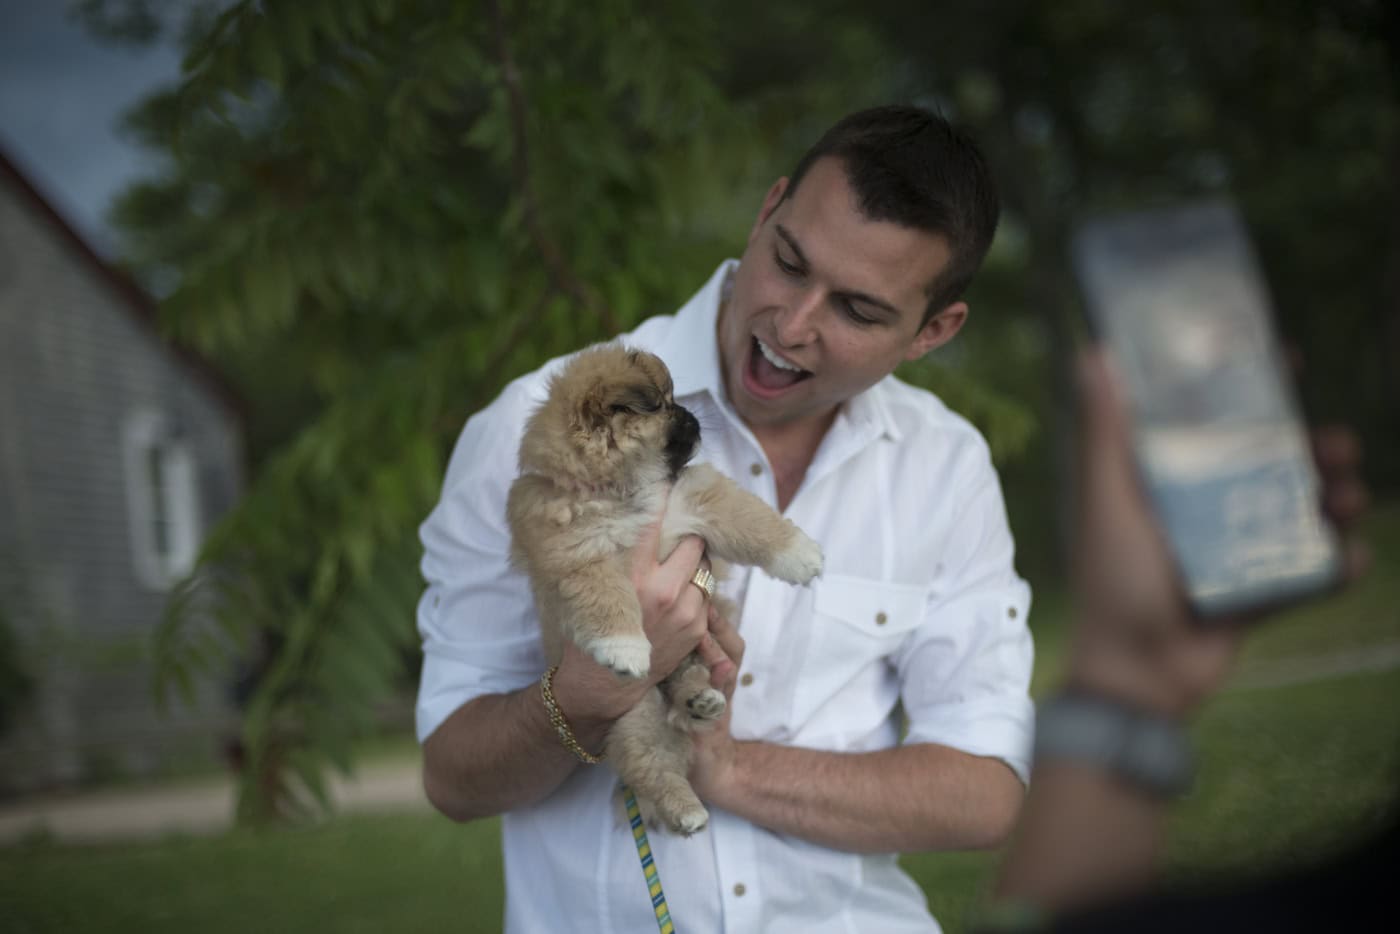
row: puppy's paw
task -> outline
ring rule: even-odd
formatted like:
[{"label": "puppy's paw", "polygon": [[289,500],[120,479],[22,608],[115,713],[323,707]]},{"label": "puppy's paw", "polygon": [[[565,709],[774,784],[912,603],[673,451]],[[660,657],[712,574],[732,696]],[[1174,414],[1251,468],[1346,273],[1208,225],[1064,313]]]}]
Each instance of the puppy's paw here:
[{"label": "puppy's paw", "polygon": [[805,584],[821,573],[823,565],[823,554],[819,545],[799,530],[790,544],[776,555],[765,568],[773,577],[795,584]]},{"label": "puppy's paw", "polygon": [[647,638],[616,636],[597,638],[581,646],[595,661],[620,675],[633,678],[643,678],[649,673],[651,646]]},{"label": "puppy's paw", "polygon": [[707,826],[709,816],[707,810],[698,803],[678,810],[674,813],[667,816],[666,824],[671,831],[688,837],[702,830]]},{"label": "puppy's paw", "polygon": [[726,702],[722,692],[712,687],[707,688],[686,700],[686,706],[692,719],[706,721],[718,719],[724,712],[726,708]]}]

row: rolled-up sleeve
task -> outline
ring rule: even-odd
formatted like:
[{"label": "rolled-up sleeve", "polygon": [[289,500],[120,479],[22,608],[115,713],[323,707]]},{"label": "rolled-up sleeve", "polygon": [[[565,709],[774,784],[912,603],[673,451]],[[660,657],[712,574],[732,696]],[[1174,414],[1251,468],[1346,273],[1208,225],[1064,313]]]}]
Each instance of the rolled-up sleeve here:
[{"label": "rolled-up sleeve", "polygon": [[422,742],[459,707],[478,696],[517,690],[539,676],[545,665],[527,579],[509,564],[510,537],[505,516],[506,496],[516,473],[516,453],[524,420],[533,404],[529,383],[518,382],[467,423],[452,454],[440,501],[418,530],[424,549],[421,570],[427,585],[418,605],[417,623],[423,646],[423,663],[415,715],[417,736]]},{"label": "rolled-up sleeve", "polygon": [[939,743],[970,753],[1002,759],[1024,782],[1028,781],[1034,710],[1028,693],[1034,653],[1027,622],[1031,599],[1030,588],[1013,570],[1014,545],[996,477],[989,462],[978,465],[958,520],[953,524],[946,570],[934,584],[922,623],[907,636],[893,660],[901,681],[901,702],[909,725],[904,743]]}]

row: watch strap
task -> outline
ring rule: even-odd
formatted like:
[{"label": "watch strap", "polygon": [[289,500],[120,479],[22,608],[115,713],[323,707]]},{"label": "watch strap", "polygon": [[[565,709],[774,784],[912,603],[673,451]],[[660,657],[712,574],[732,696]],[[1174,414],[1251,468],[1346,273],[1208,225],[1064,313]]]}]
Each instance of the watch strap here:
[{"label": "watch strap", "polygon": [[1194,778],[1194,760],[1188,735],[1180,723],[1173,718],[1138,709],[1104,697],[1069,693],[1058,695],[1042,703],[1037,714],[1035,749],[1036,760],[1072,760],[1106,769],[1140,789],[1162,798],[1180,797],[1191,789]]}]

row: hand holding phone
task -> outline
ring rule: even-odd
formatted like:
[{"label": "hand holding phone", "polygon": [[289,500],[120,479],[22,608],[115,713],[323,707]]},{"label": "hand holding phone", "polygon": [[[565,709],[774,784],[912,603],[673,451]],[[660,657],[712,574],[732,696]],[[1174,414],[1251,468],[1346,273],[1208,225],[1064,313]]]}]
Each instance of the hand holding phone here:
[{"label": "hand holding phone", "polygon": [[1336,535],[1322,515],[1318,480],[1307,435],[1277,349],[1266,289],[1241,221],[1228,203],[1213,202],[1096,221],[1083,226],[1073,241],[1073,256],[1091,325],[1110,350],[1126,390],[1133,445],[1141,477],[1194,611],[1203,618],[1237,615],[1324,591],[1337,582],[1342,567]]}]

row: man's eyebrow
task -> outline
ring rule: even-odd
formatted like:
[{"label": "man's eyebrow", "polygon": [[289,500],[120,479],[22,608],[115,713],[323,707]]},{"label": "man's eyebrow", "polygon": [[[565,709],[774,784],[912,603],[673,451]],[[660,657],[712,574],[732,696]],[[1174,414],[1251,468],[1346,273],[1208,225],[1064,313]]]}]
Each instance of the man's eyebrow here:
[{"label": "man's eyebrow", "polygon": [[[900,312],[890,303],[880,298],[862,292],[842,290],[840,294],[853,301],[858,301],[883,310],[897,317]],[[806,269],[809,264],[800,246],[790,232],[780,224],[776,224],[774,228],[796,255],[799,265]]]}]

